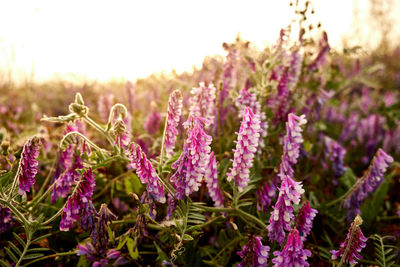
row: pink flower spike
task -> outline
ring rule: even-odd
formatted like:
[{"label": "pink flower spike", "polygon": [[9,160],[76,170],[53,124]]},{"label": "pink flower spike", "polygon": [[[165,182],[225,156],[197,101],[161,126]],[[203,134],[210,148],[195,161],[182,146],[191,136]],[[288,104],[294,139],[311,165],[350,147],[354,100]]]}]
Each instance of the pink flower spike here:
[{"label": "pink flower spike", "polygon": [[250,168],[252,167],[255,154],[257,150],[260,134],[261,127],[260,126],[260,119],[259,115],[253,113],[250,108],[245,108],[241,125],[236,143],[236,148],[232,151],[234,151],[234,155],[233,164],[230,170],[227,174],[227,180],[230,181],[234,180],[235,185],[238,186],[238,191],[242,192],[243,190],[248,184],[250,180]]}]

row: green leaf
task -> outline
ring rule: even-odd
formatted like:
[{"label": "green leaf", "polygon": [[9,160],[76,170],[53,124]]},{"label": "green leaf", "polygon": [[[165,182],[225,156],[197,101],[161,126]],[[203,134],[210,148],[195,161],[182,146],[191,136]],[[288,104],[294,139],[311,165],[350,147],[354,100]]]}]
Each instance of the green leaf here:
[{"label": "green leaf", "polygon": [[182,238],[184,240],[189,241],[194,240],[193,237],[187,234],[184,234]]},{"label": "green leaf", "polygon": [[7,252],[7,253],[12,260],[16,263],[18,262],[18,259],[14,254],[8,247],[4,247],[4,248]]},{"label": "green leaf", "polygon": [[77,264],[77,267],[89,267],[89,262],[87,261],[87,257],[85,255],[81,255]]},{"label": "green leaf", "polygon": [[129,236],[127,236],[121,241],[120,241],[116,249],[119,250],[125,245],[129,238]]},{"label": "green leaf", "polygon": [[22,258],[25,260],[30,259],[32,259],[38,258],[44,256],[44,254],[40,253],[35,253],[37,254],[32,254],[26,255]]},{"label": "green leaf", "polygon": [[15,252],[16,252],[18,256],[21,256],[22,253],[20,249],[16,248],[18,247],[14,245],[16,244],[14,244],[10,241],[8,241],[8,242],[10,246],[14,251]]},{"label": "green leaf", "polygon": [[0,265],[3,267],[11,267],[11,265],[10,265],[1,259],[0,260]]},{"label": "green leaf", "polygon": [[32,241],[32,243],[38,242],[39,241],[52,235],[54,233],[48,233],[50,234],[46,234],[37,238]]},{"label": "green leaf", "polygon": [[169,260],[168,256],[167,255],[159,246],[156,242],[153,242],[153,243],[156,248],[158,255],[157,260],[161,262],[161,261],[165,260]]},{"label": "green leaf", "polygon": [[128,249],[129,255],[130,253],[131,258],[135,260],[138,259],[139,253],[137,248],[136,246],[135,251],[133,251],[135,244],[135,242],[132,238],[128,238],[126,245]]}]

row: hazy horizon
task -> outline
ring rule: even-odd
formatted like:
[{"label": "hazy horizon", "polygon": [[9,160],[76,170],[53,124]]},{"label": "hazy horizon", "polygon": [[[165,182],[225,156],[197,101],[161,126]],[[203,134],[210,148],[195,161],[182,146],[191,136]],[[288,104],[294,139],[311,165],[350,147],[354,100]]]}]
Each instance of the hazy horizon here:
[{"label": "hazy horizon", "polygon": [[[184,1],[153,1],[139,2],[117,1],[110,4],[100,1],[72,1],[64,2],[44,1],[10,1],[2,4],[0,14],[0,47],[2,54],[0,69],[1,75],[6,76],[15,82],[20,82],[26,80],[40,82],[57,78],[68,79],[78,78],[92,80],[104,81],[124,79],[134,80],[156,73],[169,73],[174,69],[178,72],[189,71],[195,66],[200,66],[205,56],[223,55],[222,42],[233,42],[239,32],[243,40],[246,40],[260,48],[274,43],[278,37],[280,29],[289,25],[293,12],[288,1],[248,1],[244,4],[238,1],[202,1],[201,3]],[[351,45],[355,45],[358,41],[351,38],[355,31],[354,20],[354,7],[358,8],[359,31],[366,38],[373,32],[367,27],[362,26],[367,21],[368,1],[341,1],[313,1],[315,12],[312,19],[322,23],[322,28],[328,32],[330,44],[337,49],[342,49],[344,38]],[[400,5],[398,0],[392,8],[392,15],[400,14]],[[365,45],[375,45],[367,40]]]}]

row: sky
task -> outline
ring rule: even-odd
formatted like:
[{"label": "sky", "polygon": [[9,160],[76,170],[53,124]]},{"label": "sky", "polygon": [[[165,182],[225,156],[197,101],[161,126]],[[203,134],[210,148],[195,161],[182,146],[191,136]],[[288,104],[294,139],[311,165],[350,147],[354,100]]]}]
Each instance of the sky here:
[{"label": "sky", "polygon": [[[79,1],[75,0],[63,1],[46,0],[38,1],[0,1],[0,74],[16,81],[30,80],[40,82],[57,78],[70,79],[108,81],[114,79],[131,80],[162,72],[168,73],[174,68],[178,73],[200,65],[206,55],[224,54],[222,42],[233,42],[238,33],[246,40],[261,48],[276,41],[279,35],[280,29],[289,25],[293,12],[289,5],[289,1],[273,0],[248,0],[244,1],[224,0],[180,1],[176,0],[164,1]],[[319,0],[314,2],[315,14],[312,19],[321,22],[324,29],[328,32],[331,45],[340,49],[344,36],[349,35],[354,27],[354,5],[361,11],[358,19],[362,21],[368,5],[368,0],[339,0],[333,1]],[[396,4],[395,14],[399,15],[399,0],[394,0]]]}]

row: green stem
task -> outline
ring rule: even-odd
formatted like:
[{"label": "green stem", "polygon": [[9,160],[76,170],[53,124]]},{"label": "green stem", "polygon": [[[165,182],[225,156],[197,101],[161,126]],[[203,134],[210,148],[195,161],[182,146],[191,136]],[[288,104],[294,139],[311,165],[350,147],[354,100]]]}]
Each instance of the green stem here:
[{"label": "green stem", "polygon": [[260,226],[264,229],[268,228],[266,227],[268,226],[261,221],[261,220],[254,216],[240,209],[235,209],[236,213],[245,221],[252,221]]},{"label": "green stem", "polygon": [[159,166],[163,166],[164,156],[165,142],[166,134],[168,119],[168,112],[166,116],[165,123],[163,132],[162,145],[161,143],[160,159]]},{"label": "green stem", "polygon": [[117,160],[130,161],[127,158],[120,155],[117,155],[113,156],[103,161],[96,165],[92,166],[92,170],[95,170],[106,165],[107,164],[113,161]]},{"label": "green stem", "polygon": [[26,239],[27,237],[26,243],[24,247],[24,249],[18,261],[15,266],[15,267],[19,267],[24,257],[28,250],[28,248],[31,242],[31,240],[33,233],[28,232],[27,228],[26,230]]},{"label": "green stem", "polygon": [[44,256],[33,260],[25,264],[24,266],[27,266],[33,263],[47,259],[51,258],[55,258],[55,257],[71,255],[76,255],[77,251],[75,250],[76,251],[64,252],[58,253]]},{"label": "green stem", "polygon": [[73,135],[77,135],[83,139],[91,146],[98,151],[103,151],[105,150],[99,147],[91,141],[85,136],[84,135],[77,131],[73,131],[68,133],[63,137],[63,138],[60,143],[60,147],[64,147],[62,145],[64,141],[68,136]]},{"label": "green stem", "polygon": [[0,199],[1,204],[7,206],[20,220],[24,225],[29,225],[29,223],[28,221],[22,213],[9,201],[7,201]]},{"label": "green stem", "polygon": [[87,123],[96,129],[105,136],[105,137],[112,146],[114,146],[114,141],[110,134],[103,129],[103,127],[102,127],[94,121],[87,115],[86,114],[83,118]]},{"label": "green stem", "polygon": [[[42,223],[42,226],[46,225],[50,223],[56,219],[63,211],[63,209],[67,206],[68,200],[67,198],[67,200],[64,204],[62,208],[58,210],[58,212],[49,219]],[[72,196],[76,193],[77,189],[82,181],[83,180],[79,180],[76,185],[73,191],[70,196]]]},{"label": "green stem", "polygon": [[198,229],[200,229],[209,225],[219,220],[225,218],[221,216],[220,216],[213,218],[213,219],[206,222],[202,224],[197,225],[189,227],[187,230],[188,232]]}]

